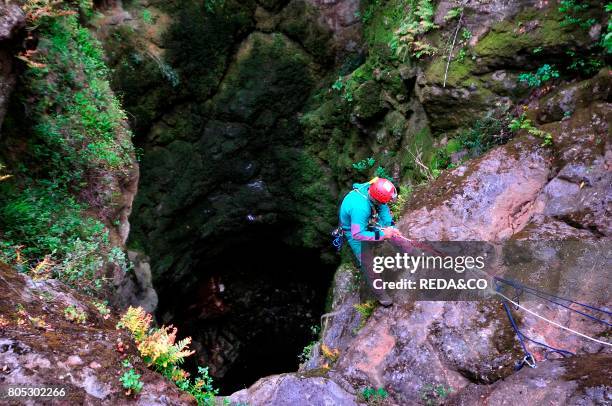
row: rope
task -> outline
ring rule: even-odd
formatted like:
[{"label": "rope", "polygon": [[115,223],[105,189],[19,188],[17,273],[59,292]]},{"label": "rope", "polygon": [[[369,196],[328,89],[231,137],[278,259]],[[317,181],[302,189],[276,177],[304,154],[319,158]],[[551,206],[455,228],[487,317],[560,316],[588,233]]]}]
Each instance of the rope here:
[{"label": "rope", "polygon": [[[534,343],[540,346],[544,347],[565,357],[569,355],[575,355],[568,351],[560,349],[550,346],[547,344],[533,339],[527,336],[518,328],[507,303],[503,301],[502,303],[512,327],[513,328],[522,347],[525,354],[526,354],[521,363],[517,369],[519,369],[525,364],[529,365],[532,368],[536,368],[535,358],[533,356],[528,350],[523,340],[524,339]],[[500,292],[501,286],[497,284],[496,292]]]},{"label": "rope", "polygon": [[560,305],[569,309],[606,324],[611,325],[611,324],[602,320],[598,319],[574,309],[567,307],[562,304],[555,302],[550,299],[542,297],[537,295],[533,292],[536,292],[540,294],[552,297],[559,300],[563,300],[592,310],[612,315],[612,312],[575,301],[573,300],[561,297],[545,292],[539,290],[522,284],[518,282],[504,279],[499,277],[495,277],[495,279],[505,283],[516,288],[519,287],[522,289],[525,289],[532,292],[528,292],[544,299]]},{"label": "rope", "polygon": [[514,301],[506,296],[502,293],[496,290],[496,294],[500,296],[517,307],[529,313],[534,316],[543,320],[557,327],[577,335],[584,338],[600,344],[612,347],[612,343],[605,342],[589,336],[564,326],[554,321],[548,319],[525,307]]},{"label": "rope", "polygon": [[[604,320],[595,317],[585,313],[553,300],[541,295],[538,293],[528,291],[525,293],[531,294],[535,296],[555,304],[586,317],[595,321],[605,324],[612,327],[612,323],[610,323]],[[523,288],[520,288],[520,292],[523,292]],[[517,298],[516,297],[518,303],[518,296]]]},{"label": "rope", "polygon": [[424,251],[427,251],[436,255],[443,256],[444,254],[427,245],[428,244],[423,244],[419,242],[412,240],[409,239],[402,235],[399,235],[398,238],[399,238],[406,241],[413,246],[420,249]]}]

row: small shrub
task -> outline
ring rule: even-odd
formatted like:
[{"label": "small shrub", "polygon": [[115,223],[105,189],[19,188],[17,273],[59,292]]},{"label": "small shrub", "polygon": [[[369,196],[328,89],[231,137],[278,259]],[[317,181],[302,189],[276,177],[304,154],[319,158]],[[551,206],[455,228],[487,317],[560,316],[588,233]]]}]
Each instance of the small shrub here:
[{"label": "small shrub", "polygon": [[463,11],[463,8],[461,7],[453,7],[455,8],[451,8],[444,17],[445,21],[450,21],[455,19],[459,17]]},{"label": "small shrub", "polygon": [[544,64],[534,73],[524,73],[519,75],[518,79],[519,83],[526,83],[530,87],[540,87],[546,82],[559,77],[559,71],[555,67],[548,64]]},{"label": "small shrub", "polygon": [[385,400],[388,398],[389,394],[384,388],[380,388],[366,387],[361,391],[361,395],[367,404],[372,406],[376,406],[384,404]]},{"label": "small shrub", "polygon": [[177,329],[171,326],[162,326],[158,328],[150,328],[152,321],[152,316],[140,308],[129,307],[120,320],[116,327],[128,330],[136,342],[139,353],[147,365],[157,371],[176,384],[179,389],[190,393],[197,399],[199,405],[214,405],[214,399],[218,391],[212,387],[212,380],[209,376],[207,368],[198,367],[199,374],[193,381],[189,377],[189,373],[179,367],[187,356],[193,355],[194,351],[187,349],[191,341],[191,337],[176,342]]},{"label": "small shrub", "polygon": [[430,0],[416,0],[414,5],[409,7],[409,12],[405,12],[405,16],[389,43],[389,47],[395,55],[400,61],[404,61],[408,55],[412,55],[418,59],[426,55],[434,55],[438,50],[430,44],[423,41],[419,41],[418,37],[438,27],[433,22],[433,17],[435,14],[435,8],[433,4]]},{"label": "small shrub", "polygon": [[97,309],[98,313],[105,319],[109,318],[111,312],[108,306],[108,302],[92,302],[93,306]]},{"label": "small shrub", "polygon": [[310,329],[312,335],[315,339],[307,344],[303,349],[301,354],[297,356],[300,364],[307,362],[311,358],[312,354],[312,350],[318,341],[320,330],[321,332],[321,327],[317,325],[312,325]]},{"label": "small shrub", "polygon": [[517,132],[521,130],[526,130],[530,134],[542,139],[542,143],[541,146],[553,146],[553,138],[551,134],[539,129],[532,124],[531,120],[526,118],[525,113],[519,117],[514,119],[508,124],[508,128],[513,132]]},{"label": "small shrub", "polygon": [[119,379],[123,386],[127,390],[126,394],[129,396],[131,394],[135,394],[139,393],[142,389],[144,384],[140,381],[141,375],[136,373],[134,369],[130,368],[129,370],[123,373]]},{"label": "small shrub", "polygon": [[150,10],[146,9],[142,11],[142,20],[143,20],[145,24],[151,25],[155,22],[152,14]]},{"label": "small shrub", "polygon": [[376,161],[373,157],[369,157],[367,158],[362,160],[354,163],[353,162],[352,167],[356,170],[360,172],[373,167],[376,162]]},{"label": "small shrub", "polygon": [[84,324],[87,319],[86,313],[82,310],[73,305],[68,305],[64,310],[64,317],[66,320],[80,324]]},{"label": "small shrub", "polygon": [[398,221],[400,217],[403,213],[404,208],[408,201],[413,191],[412,187],[409,185],[403,185],[399,189],[400,191],[396,199],[389,204],[389,207],[392,213],[394,221]]}]

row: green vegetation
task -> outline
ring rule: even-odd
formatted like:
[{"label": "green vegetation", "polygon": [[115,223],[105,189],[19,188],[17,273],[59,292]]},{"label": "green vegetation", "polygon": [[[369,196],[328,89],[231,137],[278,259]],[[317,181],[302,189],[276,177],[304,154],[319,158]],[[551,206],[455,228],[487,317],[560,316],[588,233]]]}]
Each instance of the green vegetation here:
[{"label": "green vegetation", "polygon": [[355,304],[354,307],[361,316],[359,325],[356,330],[358,330],[365,326],[367,321],[377,307],[377,302],[373,300],[369,300],[359,304]]},{"label": "green vegetation", "polygon": [[422,387],[420,392],[421,394],[421,398],[426,405],[431,406],[444,404],[445,399],[453,392],[453,389],[442,384],[435,385],[427,384]]},{"label": "green vegetation", "polygon": [[310,341],[303,349],[301,354],[297,357],[301,365],[306,362],[311,358],[313,349],[318,342],[321,329],[319,325],[314,325],[309,328],[315,340]]},{"label": "green vegetation", "polygon": [[361,392],[362,397],[368,405],[372,406],[376,406],[383,405],[385,401],[389,396],[388,392],[384,388],[380,388],[366,387]]},{"label": "green vegetation", "polygon": [[427,55],[432,55],[438,50],[430,44],[420,39],[418,37],[438,27],[433,22],[433,17],[435,13],[435,8],[433,4],[430,0],[413,0],[407,5],[408,9],[404,17],[389,43],[389,46],[396,57],[403,62],[410,55],[418,59]]},{"label": "green vegetation", "polygon": [[611,17],[612,9],[612,3],[607,3],[605,7],[605,11],[608,19],[606,32],[602,35],[601,44],[607,54],[612,54],[612,15]]},{"label": "green vegetation", "polygon": [[447,21],[451,21],[459,17],[463,11],[463,8],[461,7],[453,7],[455,8],[451,8],[444,17],[445,20]]},{"label": "green vegetation", "polygon": [[146,9],[142,11],[142,20],[147,24],[151,25],[155,23],[155,20],[150,10]]},{"label": "green vegetation", "polygon": [[513,132],[517,132],[521,130],[526,130],[530,134],[542,139],[542,143],[541,146],[553,146],[553,138],[551,134],[539,129],[532,124],[531,120],[526,118],[525,113],[519,117],[514,119],[508,124],[508,128]]},{"label": "green vegetation", "polygon": [[559,71],[555,67],[548,64],[545,64],[539,67],[535,73],[523,73],[518,76],[518,81],[521,83],[526,83],[530,87],[540,87],[545,83],[551,80],[559,77]]},{"label": "green vegetation", "polygon": [[[31,107],[26,116],[16,116],[5,125],[9,139],[16,140],[23,138],[19,131],[29,127],[25,156],[10,170],[14,176],[0,185],[0,228],[2,232],[0,244],[0,259],[13,264],[24,272],[36,270],[40,276],[57,277],[90,292],[103,286],[103,266],[110,260],[108,255],[112,247],[104,221],[111,222],[112,218],[96,219],[87,216],[86,211],[96,208],[110,216],[114,196],[101,192],[102,184],[110,177],[124,178],[131,167],[133,150],[130,133],[125,124],[125,114],[109,87],[106,68],[100,45],[80,23],[74,11],[64,4],[45,4],[41,2],[28,2],[25,7],[37,20],[29,20],[29,25],[39,40],[36,54],[25,54],[20,57],[27,65],[20,94],[24,103]],[[81,15],[88,15],[92,2],[80,1]],[[122,259],[122,266],[126,269],[123,255],[115,252],[113,257]]]},{"label": "green vegetation", "polygon": [[561,26],[577,25],[584,29],[588,29],[596,23],[596,19],[592,18],[586,18],[584,14],[590,7],[589,3],[582,0],[561,0],[559,3],[559,11],[563,16],[563,21],[561,22]]},{"label": "green vegetation", "polygon": [[122,316],[116,327],[129,331],[136,343],[140,355],[145,363],[171,381],[175,383],[178,388],[189,393],[195,397],[199,405],[214,405],[218,390],[213,388],[212,379],[208,373],[208,368],[198,367],[198,375],[192,380],[187,372],[180,367],[186,357],[191,355],[195,352],[187,348],[191,342],[191,336],[176,342],[177,328],[162,326],[158,328],[151,328],[152,316],[140,308],[130,307]]},{"label": "green vegetation", "polygon": [[362,160],[354,163],[352,165],[353,168],[358,171],[361,171],[372,168],[376,162],[376,161],[373,157],[369,157],[367,158]]},{"label": "green vegetation", "polygon": [[128,396],[132,394],[139,394],[145,384],[140,380],[141,375],[136,373],[136,371],[132,368],[130,362],[124,359],[123,366],[129,368],[129,369],[122,374],[119,380],[122,384],[124,389],[126,389],[126,393]]},{"label": "green vegetation", "polygon": [[398,221],[400,217],[403,213],[403,211],[411,195],[412,195],[413,189],[410,185],[403,185],[399,188],[399,192],[397,198],[388,205],[392,213],[394,221]]},{"label": "green vegetation", "polygon": [[107,318],[108,318],[111,312],[108,306],[108,301],[103,301],[105,302],[94,302],[92,303],[93,305],[101,316],[106,319]]},{"label": "green vegetation", "polygon": [[73,305],[68,305],[64,310],[64,316],[66,320],[79,324],[83,324],[87,321],[87,317],[86,313],[82,310]]},{"label": "green vegetation", "polygon": [[213,387],[213,379],[209,375],[208,367],[198,367],[198,375],[193,380],[185,379],[176,382],[177,386],[180,389],[192,395],[196,399],[198,406],[212,406],[217,404],[215,400],[218,390]]}]

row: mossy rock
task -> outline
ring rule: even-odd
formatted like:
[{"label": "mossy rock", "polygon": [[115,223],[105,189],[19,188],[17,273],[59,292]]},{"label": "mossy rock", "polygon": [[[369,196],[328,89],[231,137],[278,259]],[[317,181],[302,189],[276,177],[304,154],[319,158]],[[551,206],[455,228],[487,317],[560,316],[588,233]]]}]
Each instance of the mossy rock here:
[{"label": "mossy rock", "polygon": [[356,117],[365,121],[370,120],[379,116],[386,110],[381,98],[381,86],[375,80],[370,80],[358,87],[354,94],[354,107],[353,111]]},{"label": "mossy rock", "polygon": [[332,32],[328,27],[319,23],[320,14],[317,8],[303,0],[293,0],[284,8],[280,14],[281,22],[279,26],[280,30],[292,39],[301,43],[308,52],[314,56],[317,60],[325,62],[330,62],[333,55],[333,49],[331,41],[332,37]]},{"label": "mossy rock", "polygon": [[265,128],[272,126],[277,118],[291,113],[306,100],[315,82],[314,68],[312,58],[295,43],[283,34],[267,34],[255,32],[244,41],[237,52],[235,61],[229,69],[213,101],[215,112],[234,121],[242,122]]},{"label": "mossy rock", "polygon": [[577,26],[562,26],[563,17],[556,6],[543,9],[526,9],[510,21],[502,21],[492,26],[491,30],[476,44],[474,51],[483,62],[488,65],[515,65],[522,66],[530,60],[538,59],[533,57],[533,49],[542,48],[539,55],[554,54],[564,54],[567,49],[581,46],[590,42],[587,33]]},{"label": "mossy rock", "polygon": [[277,11],[279,10],[289,2],[289,0],[257,0],[258,3],[262,6],[268,10],[273,11]]}]

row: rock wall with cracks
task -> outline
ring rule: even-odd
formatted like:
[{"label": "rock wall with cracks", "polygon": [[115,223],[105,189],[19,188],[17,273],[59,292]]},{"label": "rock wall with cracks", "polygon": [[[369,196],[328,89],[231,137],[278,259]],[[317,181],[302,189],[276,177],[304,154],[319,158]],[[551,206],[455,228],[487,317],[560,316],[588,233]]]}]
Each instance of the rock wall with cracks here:
[{"label": "rock wall with cracks", "polygon": [[[322,380],[329,389],[335,384],[345,389],[344,398],[337,404],[351,404],[360,398],[360,391],[366,387],[385,388],[390,394],[385,404],[421,404],[432,398],[442,401],[431,389],[440,386],[448,393],[444,404],[542,404],[604,404],[610,396],[610,349],[602,345],[591,342],[519,311],[518,326],[528,336],[577,353],[568,359],[548,359],[541,348],[530,346],[539,362],[538,369],[524,368],[516,372],[514,366],[523,354],[500,303],[450,302],[405,302],[398,295],[392,308],[377,308],[360,330],[360,316],[353,305],[361,302],[360,293],[354,289],[356,273],[349,265],[337,270],[332,304],[324,321],[320,342],[298,373],[264,378],[251,387],[230,396],[230,401],[257,404],[283,404],[283,394]],[[600,100],[608,98],[609,84],[603,73],[593,79],[561,86],[532,107],[547,117],[559,106],[560,96],[579,88],[588,93],[571,102],[576,109],[573,118],[547,123],[556,139],[573,142],[558,142],[553,149],[543,148],[538,139],[525,134],[477,159],[444,173],[433,183],[416,191],[398,225],[405,235],[416,240],[466,240],[499,242],[517,240],[576,240],[604,245],[609,238],[612,173],[610,169],[612,155],[608,124],[611,105]],[[575,251],[569,244],[551,253],[548,248],[540,252],[535,244],[528,254],[541,259],[540,266],[523,275],[527,284],[535,284],[539,277],[558,278],[559,295],[606,309],[609,305],[607,257],[593,259],[590,251]],[[559,307],[549,306],[536,298],[522,297],[522,304],[563,325],[605,341],[607,327]],[[324,403],[338,392],[328,389],[311,391],[310,404]]]}]

